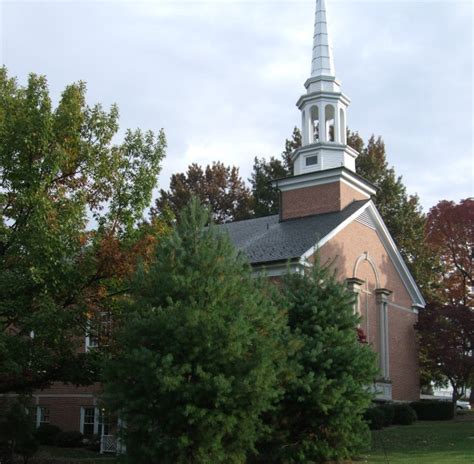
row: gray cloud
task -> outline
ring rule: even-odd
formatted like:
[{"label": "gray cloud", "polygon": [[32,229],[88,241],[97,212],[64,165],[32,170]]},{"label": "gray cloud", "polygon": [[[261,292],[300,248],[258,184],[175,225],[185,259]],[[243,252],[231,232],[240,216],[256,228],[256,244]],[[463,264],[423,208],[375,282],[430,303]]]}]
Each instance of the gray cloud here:
[{"label": "gray cloud", "polygon": [[[152,1],[116,1],[3,2],[0,56],[12,74],[24,82],[29,71],[46,74],[56,99],[66,84],[81,79],[87,81],[89,102],[119,103],[122,127],[165,128],[169,144],[168,155],[159,181],[165,187],[171,173],[184,170],[190,162],[207,163],[218,160],[240,166],[242,175],[248,178],[254,155],[267,156],[281,153],[285,139],[301,119],[294,103],[304,90],[303,83],[309,75],[314,1]],[[382,135],[386,143],[390,162],[403,177],[410,193],[418,192],[426,209],[444,198],[456,200],[473,195],[472,94],[472,7],[470,2],[401,1],[373,2],[328,0],[337,74],[353,103],[348,114],[348,125],[366,137],[373,133]]]}]

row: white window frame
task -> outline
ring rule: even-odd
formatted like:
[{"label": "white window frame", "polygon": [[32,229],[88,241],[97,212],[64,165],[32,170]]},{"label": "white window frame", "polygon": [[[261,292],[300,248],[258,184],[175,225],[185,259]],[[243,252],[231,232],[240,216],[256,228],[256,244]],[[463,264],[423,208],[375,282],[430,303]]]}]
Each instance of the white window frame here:
[{"label": "white window frame", "polygon": [[98,408],[94,406],[81,406],[80,415],[80,431],[83,435],[84,433],[85,417],[85,410],[88,409],[94,409],[94,413],[93,434],[97,436],[99,429],[99,425],[100,413],[99,408]]},{"label": "white window frame", "polygon": [[[36,428],[40,427],[40,425],[45,424],[49,424],[50,422],[50,407],[48,406],[37,406],[36,409]],[[48,410],[48,416],[47,414],[48,420],[43,422],[42,418],[45,416],[42,414],[42,410]]]}]

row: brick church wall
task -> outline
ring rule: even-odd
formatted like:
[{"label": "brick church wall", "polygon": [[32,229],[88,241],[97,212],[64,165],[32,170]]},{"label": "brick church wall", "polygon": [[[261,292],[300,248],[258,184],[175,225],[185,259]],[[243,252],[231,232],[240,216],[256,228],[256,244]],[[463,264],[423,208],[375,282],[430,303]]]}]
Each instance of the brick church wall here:
[{"label": "brick church wall", "polygon": [[[365,281],[372,295],[368,295],[369,310],[367,322],[366,315],[362,312],[362,317],[361,327],[369,332],[369,342],[377,349],[380,343],[378,329],[379,318],[374,291],[376,286],[393,290],[388,302],[389,326],[389,360],[390,378],[392,382],[392,394],[394,400],[415,400],[419,398],[419,382],[418,359],[414,325],[418,317],[411,309],[412,300],[378,236],[376,231],[357,222],[353,222],[319,249],[320,258],[322,263],[331,263],[336,270],[336,274],[341,281],[349,277],[356,277]],[[358,268],[355,276],[353,275],[356,262],[360,256],[367,252],[371,261],[376,265],[379,281],[377,285],[374,271],[368,261],[362,261]],[[362,311],[366,299],[362,296],[360,300]]]},{"label": "brick church wall", "polygon": [[324,213],[339,211],[343,209],[355,200],[366,200],[368,196],[339,181],[330,183],[281,192],[281,219],[284,220]]}]

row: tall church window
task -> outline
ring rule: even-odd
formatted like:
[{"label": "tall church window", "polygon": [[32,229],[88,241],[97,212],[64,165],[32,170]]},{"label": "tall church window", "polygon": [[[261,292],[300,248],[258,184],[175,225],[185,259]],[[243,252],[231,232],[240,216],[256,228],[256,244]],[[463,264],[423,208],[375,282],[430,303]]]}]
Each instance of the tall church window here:
[{"label": "tall church window", "polygon": [[319,110],[318,106],[313,106],[311,109],[311,114],[310,135],[310,141],[311,143],[315,143],[319,142]]},{"label": "tall church window", "polygon": [[335,140],[335,114],[334,107],[331,105],[326,105],[325,110],[325,116],[326,136],[326,140],[329,142],[334,142]]}]

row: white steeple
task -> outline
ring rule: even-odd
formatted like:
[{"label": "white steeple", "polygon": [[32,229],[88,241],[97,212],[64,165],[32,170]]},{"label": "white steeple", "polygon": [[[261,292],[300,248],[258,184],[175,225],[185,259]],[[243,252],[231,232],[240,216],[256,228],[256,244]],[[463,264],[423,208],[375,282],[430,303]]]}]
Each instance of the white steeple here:
[{"label": "white steeple", "polygon": [[316,0],[316,8],[313,43],[311,76],[305,83],[307,93],[298,100],[297,105],[302,113],[302,147],[293,153],[294,174],[298,175],[310,172],[326,170],[338,167],[344,167],[355,172],[355,160],[358,155],[356,151],[346,145],[346,111],[351,101],[342,93],[340,84],[336,79],[332,48],[328,30],[326,4],[326,0]]},{"label": "white steeple", "polygon": [[313,77],[325,75],[335,77],[335,71],[332,47],[328,30],[325,0],[316,0],[316,8],[314,28],[312,63],[311,76]]}]

